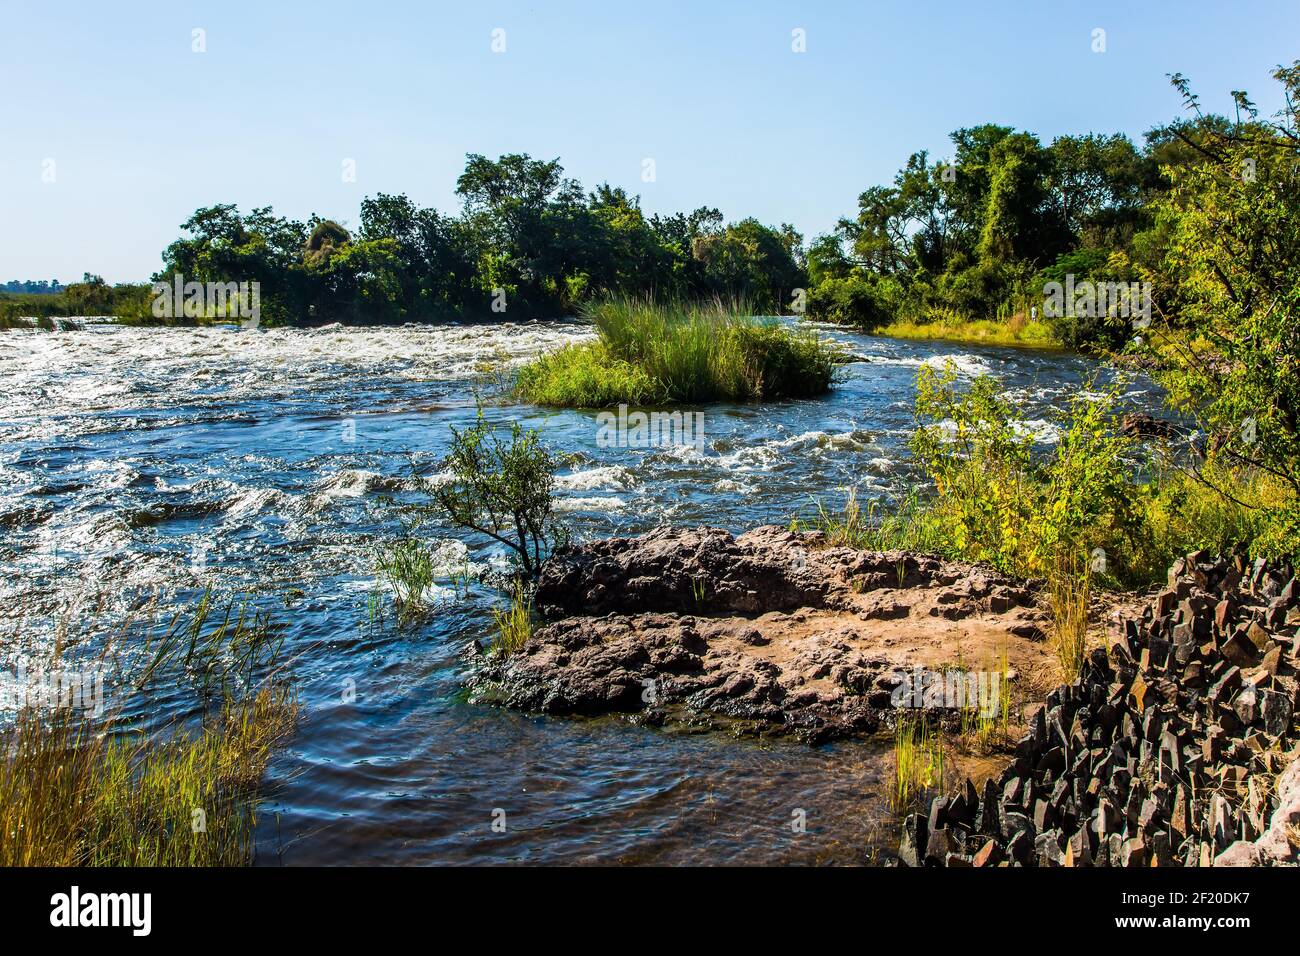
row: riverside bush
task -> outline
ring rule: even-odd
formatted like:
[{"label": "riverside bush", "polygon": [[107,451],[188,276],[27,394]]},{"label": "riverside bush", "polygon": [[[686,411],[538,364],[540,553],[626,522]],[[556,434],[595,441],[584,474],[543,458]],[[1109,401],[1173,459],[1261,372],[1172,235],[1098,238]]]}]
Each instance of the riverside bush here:
[{"label": "riverside bush", "polygon": [[916,428],[910,448],[934,489],[924,497],[914,490],[893,510],[880,516],[876,501],[861,507],[852,494],[842,514],[834,515],[821,508],[812,526],[827,533],[833,543],[878,550],[919,549],[954,559],[986,562],[1008,574],[1048,578],[1063,599],[1083,588],[1082,576],[1103,587],[1136,586],[1160,580],[1174,558],[1203,548],[1220,554],[1242,547],[1253,557],[1296,557],[1300,511],[1286,479],[1260,469],[1244,468],[1217,454],[1186,468],[1153,458],[1118,428],[1115,391],[1098,393],[1089,385],[1058,414],[1060,438],[1048,453],[1036,452],[1032,437],[1016,424],[1015,410],[992,377],[978,376],[965,391],[958,389],[956,369],[950,364],[942,369],[923,368],[917,377]]},{"label": "riverside bush", "polygon": [[451,447],[441,463],[441,473],[435,478],[416,477],[417,489],[425,500],[404,510],[416,513],[417,519],[444,517],[461,527],[478,532],[511,549],[523,576],[534,578],[549,547],[565,538],[565,529],[554,520],[554,489],[559,460],[541,443],[539,432],[515,422],[504,428],[488,421],[480,407],[474,425],[464,429],[452,428]]},{"label": "riverside bush", "polygon": [[985,561],[1008,573],[1036,576],[1049,574],[1061,552],[1090,552],[1097,547],[1126,559],[1131,552],[1130,540],[1138,522],[1132,499],[1127,456],[1133,444],[1114,426],[1114,393],[1099,401],[1076,397],[1061,415],[1061,437],[1051,455],[1035,456],[1032,435],[1016,425],[1013,406],[1000,394],[998,380],[981,375],[964,394],[956,389],[956,369],[950,363],[941,370],[923,368],[918,376],[916,407],[918,425],[911,442],[912,451],[936,485],[931,519],[943,528],[952,552],[966,559]]}]

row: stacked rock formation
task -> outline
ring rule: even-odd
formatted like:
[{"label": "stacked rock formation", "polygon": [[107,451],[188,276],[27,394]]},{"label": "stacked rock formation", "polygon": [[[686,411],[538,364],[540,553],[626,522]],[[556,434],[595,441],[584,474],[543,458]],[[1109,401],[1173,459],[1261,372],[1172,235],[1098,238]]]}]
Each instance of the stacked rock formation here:
[{"label": "stacked rock formation", "polygon": [[1115,622],[1107,648],[1092,651],[1078,680],[1053,691],[1017,746],[1013,763],[980,791],[968,780],[961,792],[932,799],[927,812],[906,819],[898,856],[905,865],[1194,866],[1295,861],[1296,845],[1285,838],[1300,822],[1300,775],[1287,752],[1295,740],[1297,643],[1300,639],[1300,588],[1289,565],[1240,558],[1219,559],[1202,552],[1182,558],[1170,569],[1168,584],[1138,615]]}]

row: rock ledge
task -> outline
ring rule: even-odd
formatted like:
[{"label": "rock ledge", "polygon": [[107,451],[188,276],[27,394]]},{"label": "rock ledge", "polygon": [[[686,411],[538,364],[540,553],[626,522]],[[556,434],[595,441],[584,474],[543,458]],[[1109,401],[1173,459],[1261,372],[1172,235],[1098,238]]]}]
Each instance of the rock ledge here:
[{"label": "rock ledge", "polygon": [[1045,659],[1042,626],[1046,617],[1035,589],[979,566],[948,562],[907,551],[880,553],[828,546],[823,535],[766,525],[736,537],[721,529],[663,529],[639,537],[607,539],[560,550],[542,567],[536,599],[540,614],[552,622],[538,629],[524,648],[508,658],[481,654],[469,683],[474,694],[517,708],[549,714],[627,713],[652,724],[680,719],[761,733],[792,733],[812,741],[874,731],[888,711],[900,668],[949,665],[965,657],[971,664],[990,663],[1004,652],[1013,667]]}]

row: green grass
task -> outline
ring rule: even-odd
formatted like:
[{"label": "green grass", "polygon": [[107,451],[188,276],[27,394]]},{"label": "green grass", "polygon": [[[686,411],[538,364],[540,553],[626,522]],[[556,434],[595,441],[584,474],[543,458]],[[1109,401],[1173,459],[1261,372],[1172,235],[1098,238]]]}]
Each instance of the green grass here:
[{"label": "green grass", "polygon": [[0,766],[0,866],[225,866],[251,863],[257,787],[276,744],[293,729],[298,707],[286,690],[267,688],[250,698],[226,703],[218,717],[194,734],[181,731],[167,737],[112,732],[83,720],[69,707],[46,714],[22,711],[2,739],[7,758]]},{"label": "green grass", "polygon": [[1049,578],[1050,600],[1053,622],[1050,646],[1056,658],[1062,681],[1071,684],[1079,677],[1087,651],[1087,637],[1091,588],[1091,568],[1086,560],[1059,559]]},{"label": "green grass", "polygon": [[1295,523],[1300,506],[1287,482],[1259,469],[1230,466],[1212,457],[1201,464],[1196,473],[1167,466],[1156,472],[1139,497],[1148,552],[1147,571],[1153,580],[1162,579],[1169,563],[1176,557],[1201,549],[1224,554],[1234,547],[1244,545],[1252,557],[1300,559],[1300,540]]},{"label": "green grass", "polygon": [[[150,603],[113,631],[103,632],[96,618],[70,614],[56,622],[55,650],[41,669],[62,670],[62,648],[83,643],[90,634],[105,634],[96,667],[128,666],[120,686],[133,697],[159,689],[175,712],[196,715],[176,722],[124,717],[117,707],[103,712],[71,702],[51,707],[48,701],[21,707],[0,733],[0,866],[221,866],[252,863],[259,784],[275,748],[292,732],[299,710],[294,692],[279,673],[280,641],[268,619],[237,600],[216,611],[211,592],[205,592],[191,611],[178,613],[138,645],[133,625],[153,618],[155,606]],[[20,635],[25,617],[20,608],[12,634]]]},{"label": "green grass", "polygon": [[914,491],[908,494],[888,512],[883,511],[880,502],[875,499],[868,501],[865,508],[857,500],[856,490],[851,489],[841,512],[830,512],[821,501],[816,501],[817,513],[810,518],[797,518],[791,521],[791,530],[821,531],[826,537],[828,544],[871,551],[918,551],[956,558],[957,554],[930,506]]},{"label": "green grass", "polygon": [[497,629],[495,647],[499,653],[506,655],[513,654],[522,648],[532,636],[533,630],[532,616],[533,604],[522,582],[517,581],[510,595],[510,603],[505,609],[494,608],[493,613]]},{"label": "green grass", "polygon": [[[1134,481],[1125,491],[1132,499],[1137,517],[1131,533],[1105,540],[1110,562],[1107,571],[1087,587],[1139,587],[1162,581],[1170,564],[1177,558],[1202,549],[1221,555],[1243,546],[1251,557],[1297,558],[1296,504],[1288,487],[1280,479],[1254,469],[1231,468],[1213,460],[1201,463],[1198,476],[1175,468],[1158,469],[1144,482]],[[835,512],[818,500],[813,516],[793,518],[790,529],[823,532],[828,544],[872,551],[917,551],[953,560],[988,561],[980,542],[962,534],[950,497],[924,496],[914,490],[895,504],[886,506],[874,499],[862,505],[851,490],[842,508]],[[1045,577],[1050,584],[1061,578],[1064,589],[1078,591],[1077,573],[1065,574],[1054,566],[1042,568],[1014,561],[1004,566],[1006,572],[1024,577]],[[1091,541],[1103,540],[1099,528],[1087,530]],[[947,495],[966,493],[964,485],[952,485]],[[1060,596],[1062,610],[1072,602],[1064,590]],[[1078,555],[1087,553],[1080,542]]]},{"label": "green grass", "polygon": [[184,681],[203,700],[219,697],[226,699],[245,691],[275,669],[283,644],[283,638],[265,614],[254,609],[247,600],[229,602],[220,610],[214,605],[213,592],[209,586],[189,614],[176,613],[159,633],[149,635],[142,646],[147,663],[137,681],[139,687]]},{"label": "green grass", "polygon": [[898,813],[912,806],[918,797],[925,792],[942,786],[944,769],[944,747],[941,731],[930,724],[925,715],[900,714],[896,727],[894,745],[895,769],[892,805]]},{"label": "green grass", "polygon": [[619,404],[640,405],[785,399],[823,394],[829,389],[840,358],[837,347],[813,334],[749,315],[743,304],[727,305],[719,302],[696,304],[617,298],[588,304],[580,312],[595,325],[599,338],[594,342],[568,346],[543,356],[521,369],[515,386],[521,398],[538,405],[591,408],[611,407]]},{"label": "green grass", "polygon": [[521,397],[538,405],[597,408],[615,406],[621,403],[632,405],[658,404],[664,400],[664,389],[641,367],[616,357],[604,343],[599,342],[569,345],[540,357],[519,371],[516,387]]},{"label": "green grass", "polygon": [[[1004,749],[1012,743],[1011,728],[1012,699],[1011,694],[1010,667],[1006,645],[992,661],[984,663],[982,670],[987,676],[982,680],[989,680],[995,675],[998,679],[996,712],[988,713],[992,701],[980,700],[973,703],[967,698],[963,703],[960,713],[960,741],[970,753],[987,754]],[[958,671],[965,676],[972,673],[960,661]]]},{"label": "green grass", "polygon": [[387,543],[377,548],[374,560],[377,575],[387,582],[393,593],[393,598],[399,617],[403,619],[417,616],[427,609],[427,596],[436,584],[436,570],[432,552],[422,541],[412,538],[405,538],[393,543]]},{"label": "green grass", "polygon": [[876,333],[886,336],[913,339],[954,341],[1028,348],[1062,348],[1061,344],[1046,321],[1030,321],[1020,312],[1005,319],[970,319],[953,312],[931,310],[927,321],[897,320],[879,328]]}]

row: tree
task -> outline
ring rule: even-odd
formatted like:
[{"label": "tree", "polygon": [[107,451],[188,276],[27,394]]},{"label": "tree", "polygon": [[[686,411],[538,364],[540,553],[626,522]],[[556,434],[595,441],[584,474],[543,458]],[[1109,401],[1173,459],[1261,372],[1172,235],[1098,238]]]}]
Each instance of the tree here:
[{"label": "tree", "polygon": [[390,239],[395,245],[394,274],[397,280],[399,307],[403,318],[418,320],[482,309],[482,297],[476,283],[474,256],[461,221],[432,209],[420,208],[406,196],[381,194],[362,201],[359,234],[363,241]]},{"label": "tree", "polygon": [[577,272],[575,248],[585,210],[581,185],[565,177],[558,160],[540,161],[523,154],[508,154],[495,161],[470,153],[464,173],[458,178],[456,192],[463,198],[465,220],[478,249],[479,275],[486,293],[499,287],[532,308],[565,309],[567,279]]},{"label": "tree", "polygon": [[1142,188],[1146,170],[1141,156],[1127,136],[1090,134],[1083,136],[1060,136],[1049,146],[1050,164],[1047,186],[1048,201],[1058,238],[1094,247],[1123,245],[1142,223]]},{"label": "tree", "polygon": [[1049,231],[1045,226],[1046,184],[1049,160],[1036,137],[1024,132],[1005,135],[990,148],[987,161],[987,191],[981,217],[977,250],[980,259],[987,263],[999,264],[1017,260],[1033,261],[1049,248]]},{"label": "tree", "polygon": [[698,235],[694,241],[693,256],[703,265],[703,281],[707,292],[715,296],[746,301],[756,309],[778,311],[788,300],[791,292],[805,283],[805,273],[796,260],[794,251],[802,239],[792,229],[780,233],[750,218],[727,227],[724,231]]},{"label": "tree", "polygon": [[1283,89],[1286,106],[1272,120],[1261,120],[1244,92],[1233,91],[1238,113],[1230,123],[1206,122],[1186,79],[1176,73],[1171,79],[1201,123],[1174,132],[1200,160],[1164,168],[1172,187],[1154,202],[1155,214],[1171,238],[1158,280],[1180,288],[1176,312],[1165,314],[1150,335],[1160,361],[1155,373],[1175,406],[1199,419],[1219,439],[1220,453],[1239,465],[1273,475],[1291,489],[1291,502],[1278,503],[1294,512],[1300,489],[1300,191],[1297,186],[1300,163],[1300,60],[1273,73]]},{"label": "tree", "polygon": [[308,228],[303,223],[275,216],[270,207],[256,208],[245,218],[232,203],[198,209],[181,227],[188,235],[176,240],[163,252],[164,268],[152,278],[156,281],[169,281],[179,273],[188,281],[258,282],[261,290],[260,303],[263,317],[269,321],[297,321],[306,315],[310,295],[301,266],[303,249],[308,239]]},{"label": "tree", "polygon": [[445,479],[419,479],[420,488],[453,523],[486,535],[512,550],[524,575],[534,578],[550,545],[565,536],[553,519],[553,493],[559,461],[540,443],[539,432],[515,422],[506,430],[487,422],[480,407],[475,424],[463,430],[452,427],[451,448],[439,467]]}]

